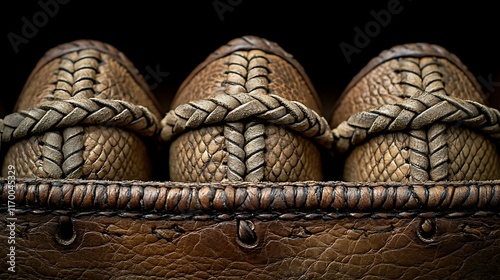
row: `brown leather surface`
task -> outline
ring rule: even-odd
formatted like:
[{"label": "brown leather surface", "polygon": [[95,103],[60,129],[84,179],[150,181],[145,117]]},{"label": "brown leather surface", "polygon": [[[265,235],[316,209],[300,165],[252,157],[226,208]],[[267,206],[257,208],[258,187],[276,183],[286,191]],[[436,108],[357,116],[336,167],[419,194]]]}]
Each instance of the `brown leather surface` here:
[{"label": "brown leather surface", "polygon": [[[172,102],[171,107],[175,107],[184,102],[205,97],[204,94],[210,94],[212,89],[208,88],[216,84],[211,84],[210,77],[205,74],[199,74],[203,71],[216,75],[222,73],[226,70],[227,66],[223,66],[219,69],[205,69],[221,67],[221,63],[213,63],[220,60],[226,61],[228,56],[234,53],[252,51],[256,53],[266,52],[265,58],[271,63],[278,63],[275,65],[266,65],[277,71],[270,71],[270,80],[274,77],[293,83],[290,87],[286,84],[275,85],[284,95],[291,94],[292,100],[296,98],[313,109],[321,113],[321,101],[317,92],[305,70],[297,60],[289,53],[276,43],[260,37],[254,36],[244,36],[232,40],[226,44],[220,47],[212,53],[201,63],[197,66],[183,82],[177,91],[182,92],[191,92],[185,87],[190,86],[192,90],[198,91],[203,89],[198,96],[190,96],[189,93],[185,94],[176,94]],[[304,84],[308,93],[293,95],[293,91],[299,89],[295,83]],[[192,81],[192,79],[200,79],[199,82],[206,83],[207,88],[198,88],[199,84]],[[286,93],[286,90],[291,90],[291,93]]]},{"label": "brown leather surface", "polygon": [[[169,163],[172,180],[163,182],[149,181],[151,169],[145,138],[158,136],[160,113],[143,80],[131,63],[112,46],[92,41],[77,41],[51,49],[33,71],[16,107],[17,113],[0,120],[2,142],[11,144],[0,179],[0,244],[8,244],[9,218],[15,217],[16,274],[8,273],[4,262],[0,278],[5,279],[369,279],[495,279],[500,271],[500,225],[500,162],[497,149],[500,113],[483,105],[485,100],[472,76],[456,57],[439,47],[425,44],[398,46],[382,53],[355,77],[335,111],[342,121],[332,120],[333,130],[319,113],[322,109],[316,94],[301,65],[275,43],[248,35],[230,42],[213,53],[193,71],[180,88],[172,109],[162,121],[161,136],[171,142]],[[322,181],[321,149],[331,147],[336,152],[348,152],[344,172],[346,181]],[[16,167],[15,187],[7,177],[9,163]],[[0,255],[7,256],[8,247],[0,245]],[[12,216],[8,207],[9,202],[16,202]]]},{"label": "brown leather surface", "polygon": [[[223,135],[224,126],[208,126],[182,134],[171,145],[170,162],[177,163],[169,168],[175,170],[174,180],[192,182],[208,182],[212,181],[219,182],[226,180],[227,166],[227,153]],[[318,160],[308,160],[312,157],[318,159],[322,158],[317,147],[312,143],[295,137],[284,128],[276,126],[265,126],[266,135],[265,144],[267,150],[264,156],[266,164],[263,175],[270,181],[289,181],[312,180],[316,178],[322,178],[322,166]],[[197,143],[197,145],[187,145],[183,143]]]},{"label": "brown leather surface", "polygon": [[353,148],[345,149],[336,149],[337,154],[344,153],[345,162],[342,180],[382,182],[390,181],[407,182],[457,180],[484,180],[500,178],[500,156],[498,149],[499,112],[495,109],[486,107],[486,97],[475,78],[456,56],[439,46],[421,43],[396,46],[383,52],[371,61],[350,83],[335,106],[333,115],[330,123],[333,130],[337,146],[347,147],[351,143]]},{"label": "brown leather surface", "polygon": [[159,105],[142,77],[123,53],[105,43],[89,40],[78,40],[52,48],[41,58],[28,79],[18,99],[12,115],[6,117],[1,125],[3,130],[2,141],[7,142],[10,146],[3,160],[2,174],[6,177],[8,164],[16,166],[18,176],[48,178],[125,179],[152,179],[150,156],[145,141],[143,130],[153,128],[147,137],[151,139],[159,130],[159,120],[162,116]]},{"label": "brown leather surface", "polygon": [[[461,183],[457,182],[423,183],[419,185],[327,182],[293,183],[190,184],[180,183],[85,181],[66,181],[21,179],[16,184],[16,275],[5,274],[6,279],[110,279],[154,279],[158,278],[181,279],[325,279],[495,279],[499,272],[500,250],[500,181]],[[2,191],[1,202],[5,205],[8,189],[4,179],[0,185]],[[6,211],[3,207],[0,217],[6,222]],[[0,242],[7,244],[6,235],[1,234]],[[6,246],[1,246],[0,254],[6,255]],[[4,221],[2,231],[8,230]]]},{"label": "brown leather surface", "polygon": [[65,99],[76,96],[95,97],[102,99],[119,99],[148,107],[157,117],[162,115],[161,108],[141,74],[124,54],[113,46],[106,43],[94,40],[77,40],[59,45],[47,51],[31,72],[15,106],[14,111],[26,109],[37,105],[43,101],[58,98]]},{"label": "brown leather surface", "polygon": [[[170,179],[174,181],[192,182],[249,181],[272,181],[323,180],[320,151],[305,135],[313,135],[308,127],[322,122],[321,107],[317,94],[304,70],[294,58],[275,43],[255,36],[245,36],[231,41],[214,52],[191,73],[180,87],[171,104],[171,110],[163,120],[166,141],[170,141],[170,162],[175,163],[170,165]],[[320,124],[320,133],[329,132],[327,122]],[[281,128],[282,124],[297,128],[294,132],[287,128]],[[215,119],[223,125],[216,128],[209,128],[216,123]],[[227,116],[235,120],[221,120]],[[180,134],[171,139],[170,134]],[[291,110],[291,115],[282,114]]]}]

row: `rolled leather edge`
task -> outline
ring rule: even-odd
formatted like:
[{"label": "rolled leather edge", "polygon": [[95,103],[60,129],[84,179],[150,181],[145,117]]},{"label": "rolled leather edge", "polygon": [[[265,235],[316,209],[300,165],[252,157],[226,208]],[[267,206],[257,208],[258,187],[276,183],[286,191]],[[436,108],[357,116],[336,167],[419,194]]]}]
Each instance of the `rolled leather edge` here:
[{"label": "rolled leather edge", "polygon": [[17,178],[14,185],[6,178],[0,178],[0,205],[7,205],[11,193],[15,198],[15,202],[18,207],[24,206],[64,210],[83,210],[112,211],[118,210],[137,211],[143,214],[182,213],[241,211],[245,212],[266,211],[288,211],[292,209],[307,210],[364,212],[369,213],[376,211],[416,211],[445,213],[465,210],[486,211],[500,211],[500,180],[459,182],[433,182],[408,184],[396,183],[375,183],[323,182],[318,181],[279,183],[264,182],[254,183],[244,182],[222,183],[183,183],[175,182],[80,180],[29,179]]},{"label": "rolled leather edge", "polygon": [[[15,218],[15,273],[5,272],[6,279],[58,278],[75,279],[146,279],[150,277],[208,279],[212,277],[227,279],[342,279],[413,279],[417,278],[494,279],[500,268],[490,264],[499,260],[500,228],[500,181],[468,182],[441,182],[416,184],[323,182],[204,184],[166,182],[25,179],[7,180],[3,177],[0,181],[0,217],[5,223],[9,235],[9,219]],[[8,202],[15,201],[15,213],[11,217]],[[8,246],[0,246],[0,253],[4,256],[10,252]],[[1,234],[0,243],[8,244],[7,234]]]}]

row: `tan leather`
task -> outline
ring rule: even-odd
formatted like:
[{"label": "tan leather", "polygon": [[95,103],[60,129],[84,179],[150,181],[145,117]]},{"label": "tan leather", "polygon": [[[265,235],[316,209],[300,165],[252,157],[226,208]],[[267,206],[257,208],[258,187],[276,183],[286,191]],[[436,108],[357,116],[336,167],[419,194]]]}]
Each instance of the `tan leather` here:
[{"label": "tan leather", "polygon": [[170,179],[174,181],[195,182],[246,181],[280,181],[323,180],[320,147],[331,147],[332,136],[327,122],[321,115],[321,104],[314,88],[304,70],[294,58],[275,43],[255,36],[247,36],[240,38],[236,38],[218,49],[195,69],[180,87],[171,104],[171,110],[162,121],[162,138],[170,143]]},{"label": "tan leather", "polygon": [[497,145],[500,141],[500,111],[486,106],[486,98],[475,78],[458,58],[440,46],[423,43],[416,43],[396,46],[383,52],[371,61],[349,84],[336,105],[330,122],[335,139],[334,150],[337,156],[343,155],[345,159],[342,181],[383,182],[389,181],[404,182],[439,181],[483,180],[500,179],[500,156]]},{"label": "tan leather", "polygon": [[[446,182],[414,184],[321,182],[299,183],[264,183],[204,184],[140,182],[18,180],[15,194],[16,210],[16,276],[5,272],[2,279],[50,279],[54,277],[68,279],[150,279],[156,277],[171,279],[427,279],[492,279],[500,273],[500,250],[500,181],[458,183]],[[0,182],[0,203],[6,205],[9,184],[3,178]],[[7,244],[7,234],[0,234],[0,244]],[[0,246],[0,255],[7,256],[7,246]],[[0,218],[6,222],[6,211],[1,211]],[[9,232],[2,222],[2,232]]]},{"label": "tan leather", "polygon": [[0,122],[0,133],[3,142],[10,145],[3,161],[2,175],[7,177],[7,165],[14,165],[19,177],[108,179],[122,180],[127,179],[152,179],[149,150],[144,141],[156,137],[160,129],[159,121],[163,115],[158,104],[142,76],[129,60],[119,51],[112,46],[101,42],[89,40],[79,40],[60,45],[48,51],[33,70],[18,99],[13,113]]},{"label": "tan leather", "polygon": [[[338,161],[343,154],[350,156],[361,146],[379,144],[372,155],[389,159],[367,167],[386,172],[394,168],[391,159],[410,152],[405,147],[435,147],[432,141],[418,141],[422,133],[440,141],[443,131],[457,141],[450,141],[446,149],[463,151],[453,159],[448,153],[449,165],[463,170],[452,174],[491,175],[491,170],[497,170],[494,144],[498,137],[498,111],[483,105],[480,96],[464,97],[462,92],[480,92],[468,86],[473,80],[452,55],[435,46],[397,48],[378,57],[353,80],[352,93],[359,112],[347,112],[350,98],[342,99],[335,111],[345,119],[331,127],[319,113],[321,109],[309,80],[298,63],[274,43],[251,36],[237,39],[222,47],[200,64],[186,80],[161,123],[161,138],[171,144],[170,163],[175,177],[172,181],[128,180],[119,177],[115,180],[73,179],[75,172],[54,178],[32,178],[36,157],[58,156],[52,143],[61,143],[61,154],[75,155],[64,146],[73,146],[72,141],[95,136],[109,139],[96,143],[96,149],[110,152],[102,164],[100,174],[110,174],[104,166],[111,166],[112,152],[117,152],[113,136],[121,144],[128,134],[141,147],[147,147],[146,141],[159,133],[158,112],[144,82],[125,58],[108,45],[87,41],[63,46],[35,69],[29,80],[44,85],[31,90],[71,84],[73,88],[97,88],[125,81],[127,89],[142,88],[129,103],[125,91],[110,91],[123,94],[104,99],[84,96],[66,98],[66,91],[57,91],[60,100],[47,100],[48,94],[36,102],[21,95],[16,112],[0,121],[0,132],[3,145],[25,145],[16,156],[6,159],[0,183],[0,255],[10,254],[9,236],[15,236],[15,274],[9,273],[6,262],[0,275],[2,279],[396,279],[495,279],[500,273],[500,210],[500,180],[428,182],[421,173],[410,173],[412,182],[362,182],[325,181],[265,182],[322,178],[319,157],[322,148],[332,148]],[[390,89],[412,87],[397,81],[413,81],[407,68],[388,79],[374,73],[388,65],[428,61],[429,52],[433,58],[429,70],[439,61],[440,76],[433,68],[425,77],[428,93],[416,93],[408,97],[395,97],[382,91],[379,98],[368,91],[354,89],[380,80]],[[95,69],[85,63],[98,55],[106,58],[94,77],[90,74],[81,79],[65,80],[66,74]],[[444,80],[448,86],[465,87],[456,97],[440,95],[431,87]],[[228,175],[239,167],[231,157],[237,154],[244,163],[244,172]],[[69,61],[75,65],[86,65],[79,71],[60,70]],[[125,164],[140,159],[133,147]],[[446,79],[463,74],[464,83],[453,83]],[[251,144],[259,150],[255,152],[233,143]],[[27,155],[33,159],[30,167],[19,161]],[[383,105],[386,99],[395,101],[391,105],[371,107],[370,102]],[[350,166],[356,172],[366,172],[359,163]],[[258,170],[265,165],[263,178],[248,170]],[[45,71],[52,73],[47,80],[36,78]],[[101,81],[90,87],[76,85],[93,81]],[[411,164],[425,159],[408,156]],[[127,169],[122,161],[115,175]],[[15,168],[15,174],[6,172],[10,164]],[[398,180],[399,172],[392,172],[392,180]],[[450,126],[460,120],[464,126]],[[116,71],[105,67],[117,64]],[[49,170],[42,161],[41,171]],[[430,177],[437,172],[427,168]]]}]

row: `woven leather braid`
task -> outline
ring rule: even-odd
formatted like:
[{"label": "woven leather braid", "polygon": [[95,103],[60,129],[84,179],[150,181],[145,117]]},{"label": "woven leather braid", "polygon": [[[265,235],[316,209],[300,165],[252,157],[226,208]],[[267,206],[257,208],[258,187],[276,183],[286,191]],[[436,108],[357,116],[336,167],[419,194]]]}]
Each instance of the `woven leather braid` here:
[{"label": "woven leather braid", "polygon": [[[106,100],[95,98],[70,98],[72,99],[54,101],[32,108],[13,113],[0,120],[0,132],[1,142],[8,142],[14,139],[19,139],[33,133],[44,133],[54,129],[67,128],[82,125],[98,125],[123,127],[144,136],[153,136],[159,133],[159,122],[155,116],[145,107],[136,105],[120,100]],[[72,135],[78,135],[79,132],[68,132],[67,138],[70,139]],[[72,152],[65,150],[68,154]]]},{"label": "woven leather braid", "polygon": [[62,148],[63,142],[61,133],[57,131],[53,132],[48,132],[44,134],[43,139],[44,144],[42,148],[42,153],[43,167],[47,174],[51,177],[59,178],[63,173],[60,167],[63,160]]},{"label": "woven leather braid", "polygon": [[83,173],[82,168],[84,164],[84,159],[81,152],[84,150],[83,141],[84,130],[82,126],[75,126],[63,130],[63,147],[62,145],[63,158],[65,159],[62,164],[62,171],[65,178],[81,178]]},{"label": "woven leather braid", "polygon": [[[65,64],[74,70],[68,72],[68,75],[72,75],[69,73],[76,73],[79,68],[74,69],[73,63],[78,64],[82,64],[82,60],[76,61],[72,61],[71,56],[67,55],[69,54],[77,52],[83,52],[86,60],[94,64],[90,61],[101,57],[101,53],[105,53],[117,61],[119,61],[122,66],[125,67],[140,87],[147,92],[149,87],[144,79],[139,78],[140,74],[138,70],[128,58],[120,50],[109,44],[99,41],[82,39],[58,45],[47,51],[36,66],[31,72],[36,73],[49,62],[58,57],[64,57],[69,60],[61,65],[64,69]],[[92,71],[98,68],[85,67],[85,69]],[[76,81],[75,86],[78,82],[78,78],[77,77],[70,79]],[[64,87],[70,86],[71,85],[58,84]],[[154,98],[152,102],[157,103]],[[159,107],[160,107],[160,104],[155,104]],[[63,90],[58,93],[62,94]],[[85,83],[82,79],[81,82]],[[87,95],[86,97],[91,97]]]},{"label": "woven leather braid", "polygon": [[[246,154],[245,163],[246,173],[245,180],[255,182],[260,181],[264,178],[265,156],[265,126],[261,123],[257,121],[251,121],[245,124],[245,134],[244,132],[245,144],[244,149]],[[270,71],[268,68],[269,61],[264,52],[258,50],[254,50],[249,52],[249,56],[247,78],[245,85],[247,92],[251,95],[260,93],[261,94],[269,94],[269,85],[270,81],[268,77]]]},{"label": "woven leather braid", "polygon": [[170,110],[162,120],[161,140],[165,141],[169,141],[175,136],[189,129],[195,129],[203,125],[213,125],[218,123],[242,121],[249,118],[260,120],[279,125],[282,125],[308,138],[312,138],[325,147],[330,148],[333,142],[332,132],[327,121],[315,112],[299,102],[287,100],[277,95],[256,93],[257,94],[240,93],[231,95],[222,94],[203,100],[196,100],[180,105],[173,110]]},{"label": "woven leather braid", "polygon": [[[246,180],[249,181],[261,181],[264,177],[264,150],[265,146],[264,139],[265,129],[263,125],[253,121],[246,124],[234,122],[226,123],[223,130],[229,134],[226,138],[226,143],[228,155],[228,171],[227,176],[229,180],[238,181]],[[227,78],[223,83],[226,89],[226,93],[230,94],[245,93],[252,94],[256,92],[267,94],[267,86],[268,82],[267,77],[268,71],[266,65],[268,61],[261,51],[253,50],[249,60],[244,52],[236,52],[230,55],[228,65]]]},{"label": "woven leather braid", "polygon": [[[428,126],[439,124],[459,124],[464,126],[481,132],[497,142],[500,142],[500,112],[496,109],[488,107],[475,101],[465,100],[449,96],[422,92],[418,92],[413,96],[397,104],[384,105],[371,110],[354,114],[346,121],[340,123],[337,127],[332,130],[334,137],[334,144],[332,148],[335,152],[344,153],[354,146],[365,140],[369,137],[384,132],[393,132],[407,130],[418,130]],[[438,151],[440,147],[432,147],[432,135],[437,135],[444,128],[441,126],[437,126],[427,132],[428,137],[431,141],[429,145],[433,151]]]},{"label": "woven leather braid", "polygon": [[245,150],[246,158],[245,162],[246,172],[245,180],[253,182],[261,181],[264,177],[265,157],[265,142],[264,138],[265,134],[265,126],[261,123],[253,121],[246,124],[244,136],[246,141],[244,149]]},{"label": "woven leather braid", "polygon": [[244,178],[246,169],[244,164],[245,156],[246,155],[243,146],[244,140],[244,124],[240,122],[229,122],[224,125],[224,134],[226,139],[226,143],[228,155],[228,172],[227,176],[229,180],[236,181],[242,181]]}]

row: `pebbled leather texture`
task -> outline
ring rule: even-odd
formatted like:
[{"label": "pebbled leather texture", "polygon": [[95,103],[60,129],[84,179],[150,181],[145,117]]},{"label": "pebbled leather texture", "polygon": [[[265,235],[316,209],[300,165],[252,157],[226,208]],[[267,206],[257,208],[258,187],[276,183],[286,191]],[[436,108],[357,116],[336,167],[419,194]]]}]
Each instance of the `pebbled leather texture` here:
[{"label": "pebbled leather texture", "polygon": [[393,181],[400,182],[486,180],[500,178],[500,155],[498,151],[500,124],[500,111],[486,106],[486,98],[479,84],[464,64],[455,56],[440,46],[424,43],[415,43],[396,46],[383,52],[371,61],[349,84],[335,106],[330,123],[335,139],[334,150],[338,155],[344,154],[345,159],[342,181],[381,182]]},{"label": "pebbled leather texture", "polygon": [[171,109],[162,121],[162,138],[170,143],[170,162],[175,163],[170,165],[170,177],[172,181],[195,182],[246,181],[278,181],[323,180],[320,149],[330,146],[333,139],[327,122],[321,115],[321,104],[316,92],[304,70],[294,58],[274,42],[254,36],[245,36],[231,41],[214,52],[191,73],[180,87],[171,104]]},{"label": "pebbled leather texture", "polygon": [[[320,115],[321,105],[305,72],[294,58],[274,43],[251,35],[231,41],[207,57],[188,77],[173,100],[172,108],[159,123],[160,112],[143,79],[120,51],[96,41],[77,41],[50,50],[32,73],[13,113],[0,121],[0,138],[9,149],[0,181],[0,245],[0,255],[7,256],[10,235],[15,238],[15,275],[7,271],[7,261],[1,266],[0,279],[384,279],[498,279],[500,258],[500,185],[498,173],[498,111],[485,106],[477,83],[455,56],[437,46],[423,44],[400,46],[382,53],[355,77],[335,111],[337,117],[330,124]],[[147,141],[159,138],[170,145],[171,181],[139,180],[148,177]],[[347,157],[344,173],[357,182],[323,181],[320,160],[321,148]],[[418,83],[425,86],[413,91]],[[14,216],[15,228],[9,226]]]},{"label": "pebbled leather texture", "polygon": [[15,165],[19,177],[107,179],[140,179],[147,180],[152,179],[149,150],[144,141],[149,138],[152,144],[159,131],[160,107],[143,78],[125,55],[112,46],[98,41],[88,40],[79,40],[60,45],[48,51],[33,70],[18,99],[13,113],[5,118],[2,124],[2,142],[7,142],[10,146],[3,161],[2,175],[6,177],[8,165]]},{"label": "pebbled leather texture", "polygon": [[[263,183],[205,184],[68,180],[63,184],[54,180],[26,180],[16,182],[16,275],[6,274],[4,279],[110,279],[343,279],[494,279],[500,272],[500,268],[494,264],[500,262],[500,194],[500,181],[462,183],[444,182],[408,186],[403,184],[326,182],[294,183]],[[1,180],[0,185],[2,206],[7,199],[8,189],[7,180]],[[2,232],[6,231],[6,211],[1,211]],[[0,254],[6,255],[7,246],[0,246]],[[1,234],[0,242],[7,244],[6,235]]]}]

